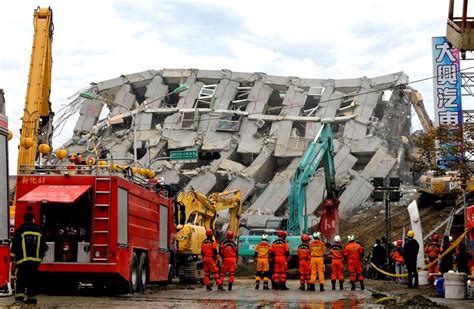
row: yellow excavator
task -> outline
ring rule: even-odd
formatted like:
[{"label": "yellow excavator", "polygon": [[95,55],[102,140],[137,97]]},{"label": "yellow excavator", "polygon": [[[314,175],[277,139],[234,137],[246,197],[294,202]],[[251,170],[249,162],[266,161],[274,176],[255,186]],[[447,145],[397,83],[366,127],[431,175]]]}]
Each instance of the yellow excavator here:
[{"label": "yellow excavator", "polygon": [[[34,12],[33,24],[34,26],[34,32],[30,65],[24,111],[22,121],[21,133],[17,165],[17,175],[26,174],[30,173],[33,169],[38,158],[42,155],[48,154],[51,150],[53,129],[53,114],[49,100],[51,89],[52,55],[52,46],[54,26],[53,21],[53,13],[51,8],[42,8],[38,7]],[[15,202],[16,198],[14,198],[10,208],[10,218],[14,218],[15,212]]]},{"label": "yellow excavator", "polygon": [[176,237],[177,241],[177,246],[176,259],[177,263],[176,268],[180,282],[194,282],[203,278],[202,263],[200,256],[201,252],[201,243],[206,237],[206,229],[210,229],[215,230],[217,215],[219,211],[229,209],[229,224],[226,232],[231,229],[237,236],[239,232],[240,218],[242,207],[242,200],[240,190],[213,193],[207,196],[192,189],[190,191],[180,192],[176,199],[179,211],[177,213],[178,218],[177,233]]},{"label": "yellow excavator", "polygon": [[[461,187],[459,182],[453,180],[453,175],[449,172],[445,175],[441,176],[435,175],[434,171],[428,171],[419,177],[419,185],[417,188],[419,195],[417,202],[420,207],[427,206],[434,206],[453,205],[455,204]],[[412,105],[420,121],[424,131],[427,132],[435,128],[425,109],[421,93],[409,87],[403,91]],[[467,183],[466,192],[468,193],[474,191],[474,178],[471,178]]]}]

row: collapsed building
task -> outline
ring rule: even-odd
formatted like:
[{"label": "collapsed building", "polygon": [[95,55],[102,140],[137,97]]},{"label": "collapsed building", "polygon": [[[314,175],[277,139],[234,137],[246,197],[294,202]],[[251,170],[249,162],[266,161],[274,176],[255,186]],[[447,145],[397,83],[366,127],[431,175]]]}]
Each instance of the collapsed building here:
[{"label": "collapsed building", "polygon": [[[130,162],[136,156],[140,165],[153,168],[168,183],[179,183],[185,190],[193,188],[205,194],[212,192],[237,189],[242,191],[245,212],[243,220],[248,228],[265,226],[266,220],[285,214],[291,178],[310,140],[314,138],[324,122],[331,122],[335,139],[335,158],[337,185],[343,188],[340,198],[341,203],[339,208],[341,217],[347,217],[369,200],[373,190],[371,178],[407,174],[408,167],[403,164],[410,131],[411,107],[403,92],[409,77],[402,72],[369,78],[365,77],[349,79],[314,79],[268,75],[263,73],[243,73],[226,70],[162,69],[131,74],[92,84],[89,90],[97,96],[92,99],[76,98],[69,106],[69,110],[79,110],[79,118],[75,126],[73,136],[65,145],[71,152],[86,153],[95,150],[117,162]],[[174,164],[165,159],[171,150],[197,149],[220,152],[220,159],[209,162]],[[314,176],[307,188],[307,212],[315,214],[324,196],[324,175],[320,169]],[[183,82],[190,88],[178,94],[172,93]],[[109,108],[107,118],[101,119],[105,105]]]}]

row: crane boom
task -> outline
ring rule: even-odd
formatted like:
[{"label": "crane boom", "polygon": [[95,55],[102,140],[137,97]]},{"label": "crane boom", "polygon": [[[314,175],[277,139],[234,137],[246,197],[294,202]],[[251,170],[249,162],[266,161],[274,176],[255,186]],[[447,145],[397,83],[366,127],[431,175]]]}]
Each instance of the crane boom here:
[{"label": "crane boom", "polygon": [[407,92],[408,98],[412,105],[420,121],[423,128],[424,132],[428,132],[434,128],[434,125],[425,109],[422,96],[421,93],[413,89],[409,88],[407,88],[409,89],[404,91]]},{"label": "crane boom", "polygon": [[[288,232],[291,235],[297,235],[308,232],[308,226],[306,208],[306,188],[316,171],[322,162],[324,168],[325,180],[328,200],[334,200],[333,208],[337,208],[335,172],[335,168],[333,156],[333,136],[330,124],[323,124],[323,125],[313,141],[309,145],[294,174],[291,179],[291,184],[289,196],[289,209]],[[301,228],[301,219],[303,219],[303,228]],[[336,231],[339,229],[336,226]]]},{"label": "crane boom", "polygon": [[53,24],[53,16],[51,8],[38,8],[34,12],[34,33],[28,81],[24,111],[22,122],[20,145],[19,149],[17,170],[20,175],[21,166],[28,166],[32,169],[37,157],[38,152],[37,148],[38,144],[46,144],[51,145],[52,125],[52,116],[51,105],[49,101],[51,86],[52,54]]}]

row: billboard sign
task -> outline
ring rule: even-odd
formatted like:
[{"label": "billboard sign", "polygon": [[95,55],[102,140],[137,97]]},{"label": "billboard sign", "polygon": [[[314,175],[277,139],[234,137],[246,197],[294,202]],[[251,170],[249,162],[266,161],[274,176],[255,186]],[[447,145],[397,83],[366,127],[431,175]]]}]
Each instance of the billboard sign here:
[{"label": "billboard sign", "polygon": [[433,100],[435,115],[435,123],[438,127],[441,124],[450,124],[455,125],[462,124],[461,84],[460,57],[460,53],[458,49],[454,48],[450,48],[446,37],[432,37],[433,69],[433,84],[434,100]]},{"label": "billboard sign", "polygon": [[[455,48],[451,48],[446,37],[432,37],[432,44],[433,68],[433,93],[434,117],[436,126],[443,125],[458,125],[462,126],[463,114],[462,116],[461,85],[462,81],[461,77],[460,58],[460,51]],[[442,161],[453,160],[457,158],[440,158],[438,155],[437,159],[438,165],[445,166]]]}]

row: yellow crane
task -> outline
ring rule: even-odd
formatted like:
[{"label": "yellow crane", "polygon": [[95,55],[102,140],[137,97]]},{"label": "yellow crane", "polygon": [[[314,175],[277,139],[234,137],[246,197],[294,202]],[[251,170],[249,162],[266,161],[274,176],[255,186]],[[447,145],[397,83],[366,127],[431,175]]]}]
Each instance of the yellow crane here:
[{"label": "yellow crane", "polygon": [[47,154],[51,149],[52,135],[53,129],[52,122],[53,114],[49,100],[51,89],[52,49],[53,32],[54,28],[53,21],[53,14],[51,8],[37,8],[34,12],[33,25],[34,23],[34,32],[30,65],[24,111],[22,121],[20,144],[18,156],[17,175],[27,173],[33,169],[39,153]]},{"label": "yellow crane", "polygon": [[[30,173],[33,169],[37,158],[39,154],[46,154],[50,152],[51,148],[53,127],[52,123],[54,114],[51,109],[51,104],[49,100],[51,88],[52,54],[52,45],[54,26],[52,8],[38,8],[34,12],[33,23],[34,27],[34,31],[29,72],[24,111],[22,119],[22,123],[17,165],[17,175],[26,174]],[[15,218],[15,211],[16,189],[15,196],[11,204],[10,211],[10,218]]]},{"label": "yellow crane", "polygon": [[206,238],[206,229],[210,229],[215,230],[215,224],[218,212],[222,210],[229,209],[229,225],[227,229],[233,231],[236,236],[239,232],[240,218],[242,207],[242,200],[240,190],[213,193],[207,196],[192,189],[190,191],[180,192],[176,199],[178,209],[177,214],[178,218],[177,233],[176,237],[177,241],[177,269],[179,277],[181,281],[195,281],[203,277],[202,268],[202,262],[200,258],[202,241]]}]

